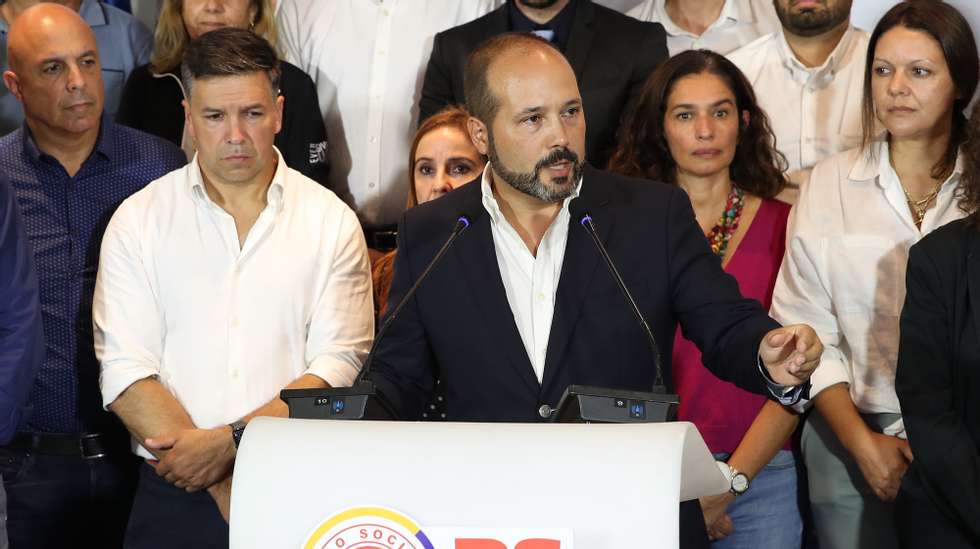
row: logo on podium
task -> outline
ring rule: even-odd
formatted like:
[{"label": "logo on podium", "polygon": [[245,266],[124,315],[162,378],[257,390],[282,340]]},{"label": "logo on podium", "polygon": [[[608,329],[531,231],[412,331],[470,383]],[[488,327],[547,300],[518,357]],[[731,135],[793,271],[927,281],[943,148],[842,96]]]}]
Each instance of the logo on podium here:
[{"label": "logo on podium", "polygon": [[382,507],[355,507],[340,512],[330,517],[317,527],[304,544],[303,549],[434,549],[432,544],[416,522],[396,511]]},{"label": "logo on podium", "polygon": [[418,523],[400,512],[381,506],[358,506],[341,511],[324,520],[306,539],[302,549],[573,549],[572,532],[568,529],[443,527],[427,527],[424,533]]}]

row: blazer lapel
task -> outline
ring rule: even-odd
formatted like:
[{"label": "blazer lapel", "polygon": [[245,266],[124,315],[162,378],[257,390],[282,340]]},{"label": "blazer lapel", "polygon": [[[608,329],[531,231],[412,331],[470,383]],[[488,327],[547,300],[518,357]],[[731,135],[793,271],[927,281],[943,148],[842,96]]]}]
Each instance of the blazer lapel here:
[{"label": "blazer lapel", "polygon": [[[580,316],[583,304],[596,270],[604,270],[600,254],[587,231],[580,223],[580,219],[573,215],[569,222],[568,237],[555,302],[553,319],[547,349],[542,387],[547,390],[554,381],[563,364],[574,328]],[[582,188],[574,209],[587,212],[593,217],[595,226],[601,240],[606,244],[613,228],[614,220],[604,207],[610,201],[606,190],[599,178],[602,173],[586,165]]]},{"label": "blazer lapel", "polygon": [[475,199],[469,201],[465,210],[472,216],[471,225],[459,238],[453,247],[457,260],[461,263],[464,276],[479,307],[479,328],[489,331],[494,342],[503,352],[511,366],[529,389],[536,395],[541,390],[518,330],[506,295],[497,260],[490,226],[491,220],[482,203],[479,179],[467,185],[476,190],[472,194]]},{"label": "blazer lapel", "polygon": [[573,24],[566,48],[565,55],[573,69],[580,86],[583,79],[585,65],[591,51],[594,34],[593,22],[594,16],[594,6],[591,0],[578,0],[573,20]]},{"label": "blazer lapel", "polygon": [[968,289],[971,308],[974,320],[973,324],[977,332],[978,341],[980,341],[980,235],[976,231],[971,229],[970,234],[971,243],[970,248],[967,267]]}]

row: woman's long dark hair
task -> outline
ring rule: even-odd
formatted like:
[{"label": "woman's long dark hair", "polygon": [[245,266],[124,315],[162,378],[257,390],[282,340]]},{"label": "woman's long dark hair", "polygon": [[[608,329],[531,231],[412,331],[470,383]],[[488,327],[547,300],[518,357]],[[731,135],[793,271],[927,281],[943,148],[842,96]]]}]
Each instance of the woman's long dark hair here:
[{"label": "woman's long dark hair", "polygon": [[926,33],[940,45],[958,96],[953,102],[952,129],[949,144],[944,155],[932,169],[932,177],[942,180],[948,177],[954,170],[959,148],[967,141],[967,119],[964,113],[976,90],[980,76],[980,66],[975,39],[969,24],[958,10],[945,2],[933,0],[907,0],[894,6],[880,19],[870,37],[866,58],[862,112],[863,132],[863,147],[867,147],[875,139],[875,113],[871,87],[873,65],[877,43],[884,34],[895,27],[902,27]]},{"label": "woman's long dark hair", "polygon": [[[731,179],[741,190],[767,199],[778,194],[788,184],[784,173],[787,166],[784,156],[776,150],[774,137],[767,117],[758,104],[752,86],[738,68],[725,57],[709,50],[684,51],[669,59],[654,71],[647,80],[637,101],[624,120],[619,133],[618,146],[609,163],[609,170],[622,174],[676,184],[676,164],[670,153],[664,130],[667,101],[677,81],[686,76],[710,73],[722,79],[734,95],[740,126],[735,154],[729,169]],[[748,123],[743,122],[743,113],[748,113]]]},{"label": "woman's long dark hair", "polygon": [[975,228],[980,229],[980,101],[974,107],[965,128],[965,141],[960,149],[963,159],[963,173],[958,186],[959,207],[970,216],[970,222]]}]

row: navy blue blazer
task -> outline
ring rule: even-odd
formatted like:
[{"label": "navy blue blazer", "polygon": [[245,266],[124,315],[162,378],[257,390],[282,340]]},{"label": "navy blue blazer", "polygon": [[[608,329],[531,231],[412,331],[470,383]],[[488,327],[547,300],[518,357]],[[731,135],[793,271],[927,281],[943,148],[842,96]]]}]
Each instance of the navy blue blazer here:
[{"label": "navy blue blazer", "polygon": [[[543,403],[554,407],[569,383],[635,390],[650,390],[655,378],[654,362],[643,332],[585,229],[571,219],[542,381],[539,385],[518,332],[503,286],[491,234],[490,217],[482,204],[479,179],[439,199],[406,211],[400,225],[395,270],[387,310],[391,312],[448,237],[460,213],[468,215],[472,221],[397,318],[376,351],[371,377],[405,419],[418,418],[438,376],[445,392],[447,419],[469,421],[542,421],[537,411]],[[676,325],[702,350],[705,365],[720,377],[754,393],[769,395],[757,364],[758,347],[765,333],[779,326],[756,301],[741,297],[735,279],[725,273],[698,226],[686,193],[673,186],[611,174],[586,165],[581,192],[575,207],[590,212],[599,233],[653,331],[660,347],[668,387],[670,383],[670,356]]]}]

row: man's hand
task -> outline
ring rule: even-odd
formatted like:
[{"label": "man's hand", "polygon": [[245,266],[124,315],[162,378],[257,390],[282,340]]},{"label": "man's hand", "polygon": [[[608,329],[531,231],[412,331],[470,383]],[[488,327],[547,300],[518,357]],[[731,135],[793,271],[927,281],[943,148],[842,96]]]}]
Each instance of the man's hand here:
[{"label": "man's hand", "polygon": [[726,511],[728,506],[734,499],[734,495],[729,492],[713,496],[709,496],[698,498],[701,505],[709,538],[711,541],[722,539],[730,535],[733,530],[733,525],[731,520]]},{"label": "man's hand", "polygon": [[217,483],[207,488],[208,493],[214,499],[219,511],[226,522],[230,521],[230,502],[232,482],[232,476],[230,475]]},{"label": "man's hand", "polygon": [[901,480],[913,458],[908,441],[892,436],[871,432],[869,437],[859,444],[854,455],[856,461],[865,479],[877,497],[883,501],[889,502],[894,500],[900,487]]},{"label": "man's hand", "polygon": [[824,347],[813,329],[809,326],[800,324],[781,327],[767,333],[760,344],[759,355],[772,380],[779,384],[787,386],[797,386],[807,381],[818,365]]},{"label": "man's hand", "polygon": [[227,475],[233,463],[236,452],[230,428],[225,426],[213,429],[187,429],[144,440],[145,447],[153,451],[166,452],[154,466],[156,473],[172,484],[191,492],[210,487]]}]

